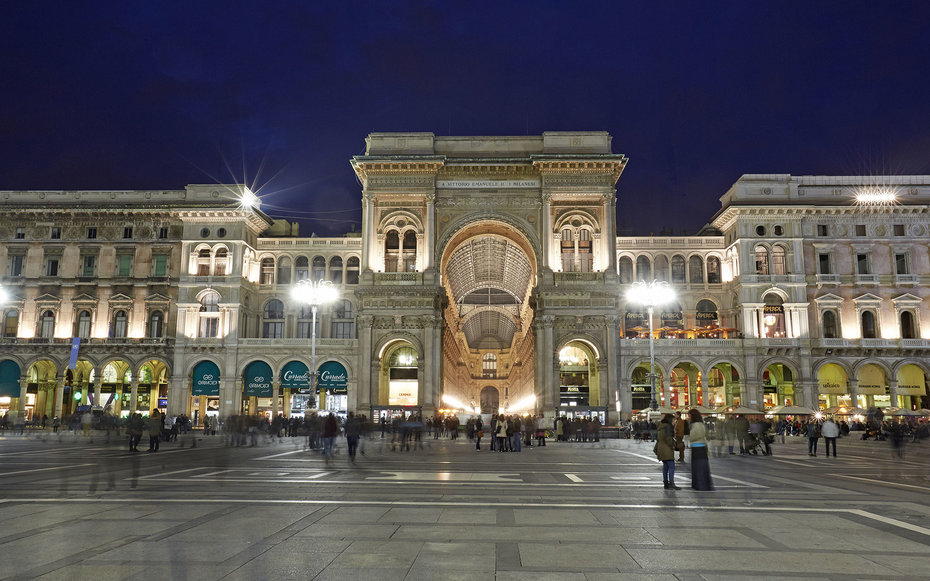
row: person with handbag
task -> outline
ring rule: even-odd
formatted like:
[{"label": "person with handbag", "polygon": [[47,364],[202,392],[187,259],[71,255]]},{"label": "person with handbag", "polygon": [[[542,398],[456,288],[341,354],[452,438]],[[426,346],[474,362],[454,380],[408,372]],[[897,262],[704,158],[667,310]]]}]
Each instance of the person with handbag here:
[{"label": "person with handbag", "polygon": [[675,440],[675,434],[671,414],[664,414],[658,427],[656,443],[654,449],[656,456],[662,463],[664,489],[681,490],[675,483],[674,479],[675,469],[675,452],[674,448]]}]

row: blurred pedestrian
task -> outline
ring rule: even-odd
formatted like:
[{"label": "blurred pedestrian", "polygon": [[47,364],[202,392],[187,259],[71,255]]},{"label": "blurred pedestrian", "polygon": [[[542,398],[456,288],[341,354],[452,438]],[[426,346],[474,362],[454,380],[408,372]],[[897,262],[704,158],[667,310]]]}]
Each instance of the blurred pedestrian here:
[{"label": "blurred pedestrian", "polygon": [[833,450],[833,457],[836,457],[836,443],[840,433],[840,428],[832,419],[827,418],[821,427],[821,433],[825,441],[826,457],[830,456],[831,445]]},{"label": "blurred pedestrian", "polygon": [[815,419],[810,419],[806,426],[807,431],[806,435],[808,442],[809,456],[816,457],[817,453],[817,447],[819,439],[821,436],[821,424]]},{"label": "blurred pedestrian", "polygon": [[347,417],[344,428],[344,432],[347,443],[348,457],[350,463],[355,463],[356,456],[361,430],[361,422],[350,410]]},{"label": "blurred pedestrian", "polygon": [[709,468],[706,427],[701,414],[696,408],[689,411],[689,432],[691,455],[692,488],[696,490],[709,491],[714,489]]}]

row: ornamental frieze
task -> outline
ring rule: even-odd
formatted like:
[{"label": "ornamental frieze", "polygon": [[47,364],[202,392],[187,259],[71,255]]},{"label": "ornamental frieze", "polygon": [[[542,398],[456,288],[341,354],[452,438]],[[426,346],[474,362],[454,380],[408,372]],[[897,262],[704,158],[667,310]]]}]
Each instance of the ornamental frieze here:
[{"label": "ornamental frieze", "polygon": [[406,176],[390,175],[385,176],[380,175],[378,176],[370,176],[367,181],[367,186],[370,188],[375,187],[379,188],[388,187],[432,187],[434,182],[434,177],[431,175]]},{"label": "ornamental frieze", "polygon": [[436,200],[436,208],[490,209],[501,208],[534,209],[538,208],[542,205],[538,197],[503,197],[498,195],[492,196],[475,195],[473,196],[443,197]]}]

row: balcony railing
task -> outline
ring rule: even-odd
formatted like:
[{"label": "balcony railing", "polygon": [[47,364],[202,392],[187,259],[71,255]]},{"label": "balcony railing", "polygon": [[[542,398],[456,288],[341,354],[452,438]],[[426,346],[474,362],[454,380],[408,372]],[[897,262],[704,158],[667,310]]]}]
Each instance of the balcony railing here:
[{"label": "balcony railing", "polygon": [[895,280],[896,284],[900,285],[907,284],[919,284],[919,276],[915,274],[899,274],[895,276]]},{"label": "balcony railing", "polygon": [[816,281],[818,285],[836,285],[840,284],[840,279],[839,275],[835,274],[816,274]]},{"label": "balcony railing", "polygon": [[879,283],[879,279],[878,275],[874,274],[856,274],[856,280],[857,284],[867,284],[874,285]]},{"label": "balcony railing", "polygon": [[[280,346],[310,348],[311,344],[311,338],[240,338],[238,341],[239,346],[272,347]],[[352,348],[357,347],[358,339],[318,338],[316,340],[316,348],[325,347]]]}]

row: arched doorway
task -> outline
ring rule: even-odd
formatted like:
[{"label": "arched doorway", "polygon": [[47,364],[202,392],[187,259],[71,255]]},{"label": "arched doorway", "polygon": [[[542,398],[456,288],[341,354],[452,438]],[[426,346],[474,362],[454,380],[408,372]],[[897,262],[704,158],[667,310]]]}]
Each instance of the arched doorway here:
[{"label": "arched doorway", "polygon": [[795,405],[799,404],[795,396],[793,374],[790,368],[781,363],[775,363],[766,367],[763,371],[762,376],[763,396],[764,408],[769,408],[780,405]]},{"label": "arched doorway", "polygon": [[500,393],[498,389],[492,386],[486,386],[481,390],[479,402],[481,414],[495,414],[499,413],[500,407]]},{"label": "arched doorway", "polygon": [[818,382],[818,406],[822,409],[840,405],[851,406],[852,404],[849,394],[849,387],[848,376],[845,369],[836,363],[827,363],[819,369],[817,374]]},{"label": "arched doorway", "polygon": [[707,385],[708,400],[705,405],[709,407],[720,408],[735,405],[741,405],[741,392],[740,375],[737,369],[730,363],[718,363],[711,368],[708,374]]},{"label": "arched doorway", "polygon": [[669,394],[669,406],[676,409],[690,407],[696,405],[705,405],[705,394],[703,390],[701,372],[695,365],[689,362],[681,362],[672,369],[670,377]]},{"label": "arched doorway", "polygon": [[[631,374],[631,384],[632,406],[633,411],[635,412],[649,408],[651,400],[651,379],[649,373],[649,362],[642,362],[635,367]],[[666,397],[663,389],[664,381],[664,374],[657,364],[655,370],[656,374],[655,383],[655,398],[659,406],[665,405]]]},{"label": "arched doorway", "polygon": [[[443,312],[444,319],[442,392],[444,401],[482,402],[489,378],[498,395],[498,403],[491,413],[496,413],[501,405],[508,406],[516,402],[539,401],[536,392],[537,381],[535,360],[535,339],[532,323],[534,313],[530,300],[536,273],[536,254],[527,237],[515,227],[494,219],[485,219],[463,226],[442,245],[441,262],[442,281],[449,306]],[[550,385],[554,385],[558,378],[552,377]],[[489,369],[490,360],[494,363],[493,370]]]}]

